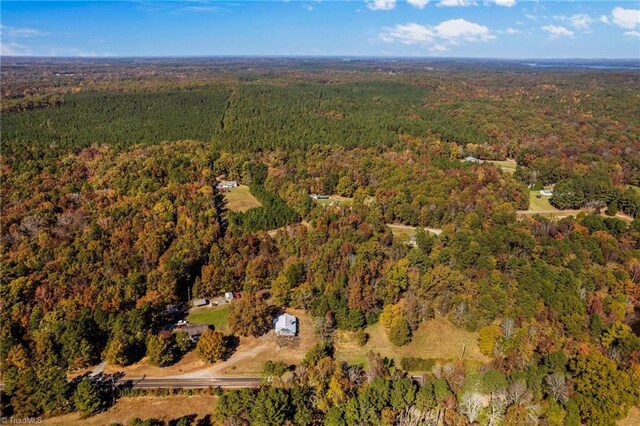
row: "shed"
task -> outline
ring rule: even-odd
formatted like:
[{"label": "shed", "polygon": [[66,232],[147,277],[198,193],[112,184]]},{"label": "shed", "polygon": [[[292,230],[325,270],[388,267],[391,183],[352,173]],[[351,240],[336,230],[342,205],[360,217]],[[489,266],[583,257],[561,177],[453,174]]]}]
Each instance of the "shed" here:
[{"label": "shed", "polygon": [[229,303],[234,299],[234,294],[231,292],[226,292],[224,295],[225,300]]},{"label": "shed", "polygon": [[540,191],[540,195],[546,196],[549,197],[553,196],[553,191],[551,190],[546,190],[544,189]]},{"label": "shed", "polygon": [[200,307],[205,306],[208,304],[208,300],[205,298],[201,298],[197,299],[193,299],[192,302],[193,306],[196,307]]},{"label": "shed", "polygon": [[278,317],[275,321],[275,331],[276,335],[281,336],[295,336],[297,333],[297,319],[295,316],[285,313]]}]

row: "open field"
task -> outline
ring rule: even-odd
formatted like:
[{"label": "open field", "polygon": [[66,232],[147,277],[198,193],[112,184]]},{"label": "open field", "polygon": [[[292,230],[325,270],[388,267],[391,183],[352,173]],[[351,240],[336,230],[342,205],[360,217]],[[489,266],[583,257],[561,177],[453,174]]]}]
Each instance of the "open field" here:
[{"label": "open field", "polygon": [[[407,242],[409,238],[415,236],[416,234],[417,227],[399,224],[386,224],[391,230],[394,236],[401,241]],[[428,232],[438,235],[443,231],[437,228],[423,228]]]},{"label": "open field", "polygon": [[510,173],[515,173],[517,165],[516,161],[513,159],[509,159],[501,161],[493,160],[487,160],[488,163],[492,163],[496,165],[502,169],[504,171]]},{"label": "open field", "polygon": [[[539,190],[530,190],[530,202],[529,211],[536,212],[560,212],[562,211],[551,205],[549,201],[551,197],[541,195]],[[540,196],[540,198],[537,197]]]},{"label": "open field", "polygon": [[337,195],[331,195],[330,194],[329,199],[321,199],[315,200],[318,204],[323,205],[351,205],[353,202],[353,198],[349,197],[345,197]]},{"label": "open field", "polygon": [[238,187],[232,188],[228,191],[224,193],[225,198],[227,202],[227,208],[232,211],[239,212],[244,212],[250,209],[261,206],[261,203],[251,194],[248,186],[244,185],[239,185]]},{"label": "open field", "polygon": [[207,367],[207,364],[200,360],[197,355],[195,349],[186,354],[175,364],[165,367],[155,367],[148,364],[146,357],[135,363],[126,367],[122,367],[107,365],[104,371],[106,375],[118,372],[122,372],[128,377],[141,377],[145,376],[151,378],[172,376],[185,374],[201,370]]},{"label": "open field", "polygon": [[355,364],[366,365],[367,355],[369,351],[394,359],[398,366],[402,357],[412,357],[431,358],[441,360],[459,359],[462,355],[463,347],[465,352],[464,359],[483,362],[487,362],[491,359],[480,353],[477,342],[477,333],[457,328],[445,318],[437,318],[422,324],[415,333],[410,343],[402,347],[398,347],[392,344],[387,337],[387,332],[380,323],[367,327],[366,331],[370,337],[366,345],[359,347],[355,342],[354,332],[338,331],[335,336],[336,358],[340,360]]},{"label": "open field", "polygon": [[212,414],[218,397],[209,395],[197,395],[195,396],[142,397],[122,398],[114,405],[104,412],[86,419],[81,419],[77,413],[54,417],[43,421],[43,425],[60,426],[96,426],[107,425],[115,423],[126,424],[134,418],[147,419],[153,418],[167,422],[185,416],[194,415],[194,420],[198,421]]},{"label": "open field", "polygon": [[225,332],[227,328],[230,305],[225,303],[217,307],[207,307],[191,309],[189,314],[187,317],[187,321],[196,324],[204,324],[213,325],[216,330]]},{"label": "open field", "polygon": [[618,422],[618,426],[636,426],[640,425],[640,407],[632,407],[628,415],[625,419],[621,420]]}]

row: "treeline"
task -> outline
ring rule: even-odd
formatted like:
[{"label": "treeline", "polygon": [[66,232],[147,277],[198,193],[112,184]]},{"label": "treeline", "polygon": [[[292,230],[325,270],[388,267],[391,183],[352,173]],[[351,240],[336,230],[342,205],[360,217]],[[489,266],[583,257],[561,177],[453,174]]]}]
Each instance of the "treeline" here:
[{"label": "treeline", "polygon": [[607,207],[607,212],[614,216],[618,210],[633,217],[637,217],[640,212],[640,193],[629,186],[626,191],[614,186],[610,177],[602,173],[590,173],[583,176],[578,176],[559,181],[554,187],[553,191],[553,195],[550,200],[553,205],[561,209],[576,209],[588,205],[600,208]]},{"label": "treeline", "polygon": [[244,232],[255,232],[263,230],[270,230],[286,226],[293,223],[300,221],[300,215],[290,207],[279,197],[271,193],[262,186],[255,184],[250,187],[250,192],[259,200],[262,205],[241,213],[229,213],[228,219],[232,227],[240,229]]}]

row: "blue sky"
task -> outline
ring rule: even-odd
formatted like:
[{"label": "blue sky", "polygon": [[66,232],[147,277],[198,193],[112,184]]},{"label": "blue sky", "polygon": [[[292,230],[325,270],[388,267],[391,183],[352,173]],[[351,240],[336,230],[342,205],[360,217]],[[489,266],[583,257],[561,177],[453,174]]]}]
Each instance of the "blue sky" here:
[{"label": "blue sky", "polygon": [[1,53],[5,55],[63,56],[169,56],[258,55],[414,56],[521,58],[640,58],[640,1],[567,1],[467,0],[271,1],[177,1],[23,2],[3,0],[0,5]]}]

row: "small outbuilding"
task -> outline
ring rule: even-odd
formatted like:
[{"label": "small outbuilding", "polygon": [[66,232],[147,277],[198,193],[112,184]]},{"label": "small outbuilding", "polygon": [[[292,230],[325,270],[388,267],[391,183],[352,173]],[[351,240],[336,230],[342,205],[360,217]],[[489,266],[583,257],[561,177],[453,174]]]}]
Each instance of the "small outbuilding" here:
[{"label": "small outbuilding", "polygon": [[200,298],[198,299],[193,299],[192,301],[192,305],[195,307],[202,307],[208,305],[208,300],[205,298]]},{"label": "small outbuilding", "polygon": [[231,292],[226,292],[224,295],[224,297],[227,303],[230,303],[234,298],[234,294]]},{"label": "small outbuilding", "polygon": [[276,318],[275,323],[275,332],[277,336],[296,336],[297,332],[297,319],[295,316],[285,313]]},{"label": "small outbuilding", "polygon": [[547,196],[545,197],[549,197],[553,196],[553,191],[551,190],[546,190],[544,189],[540,191],[540,195]]}]

